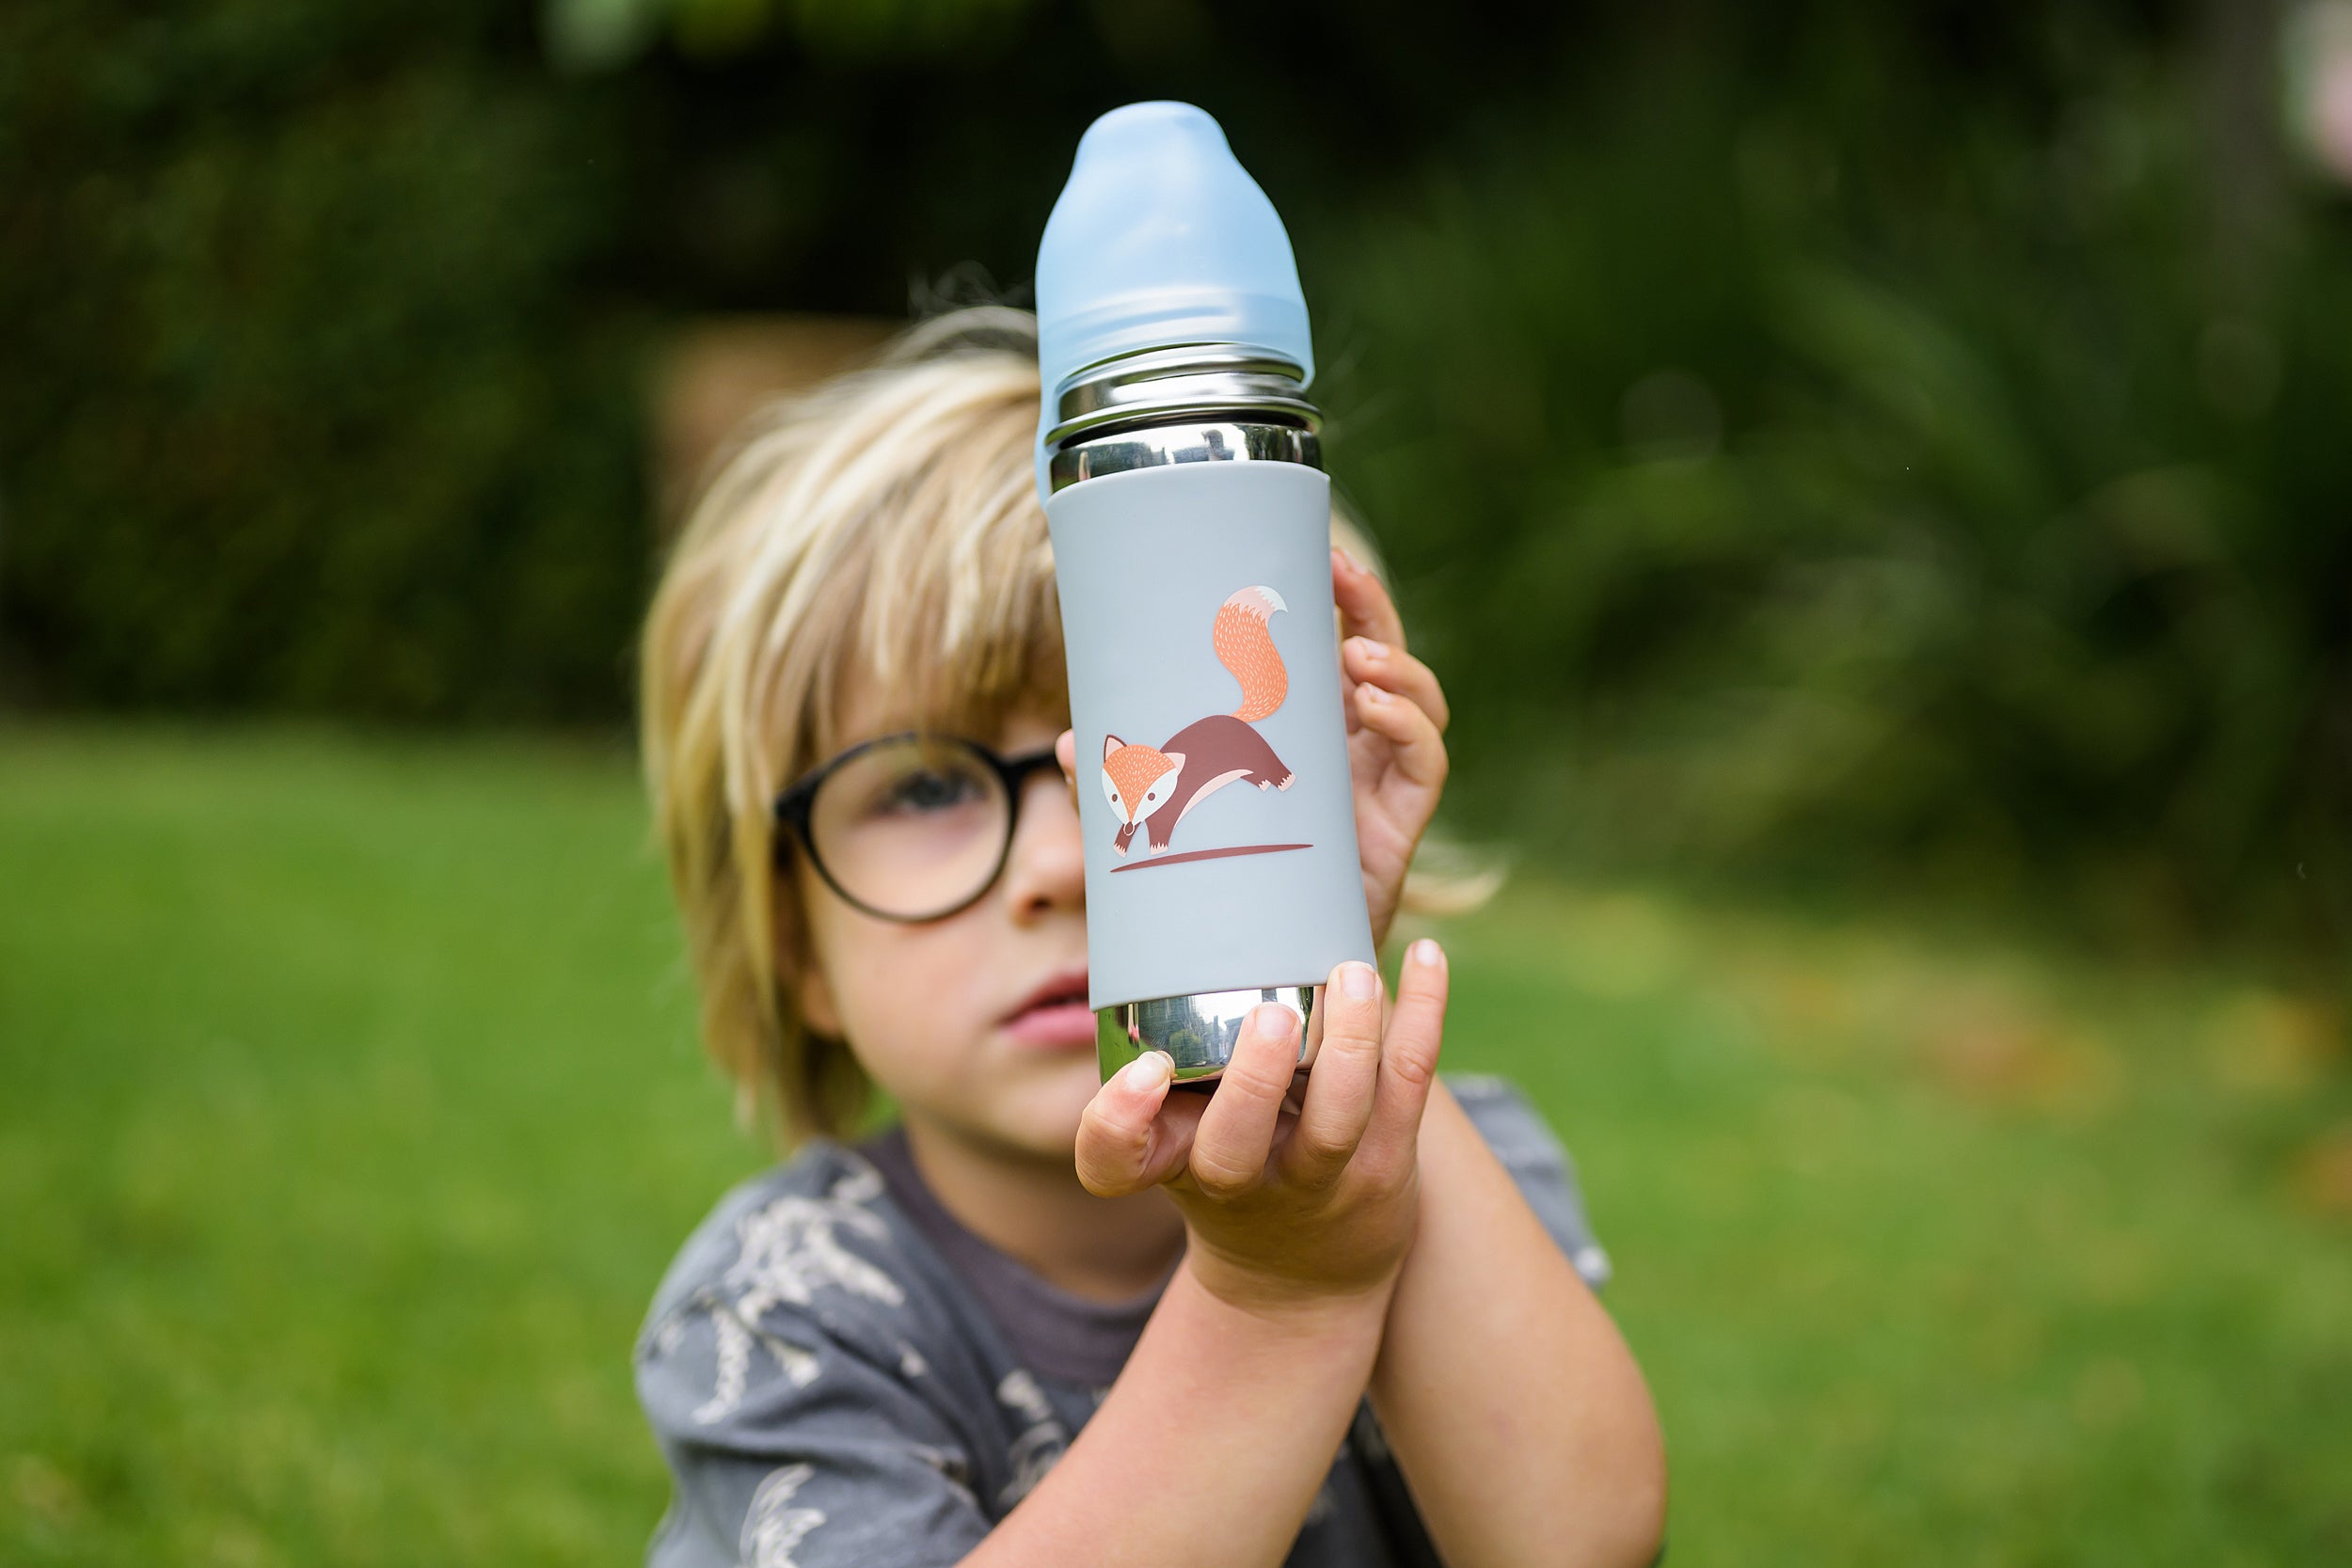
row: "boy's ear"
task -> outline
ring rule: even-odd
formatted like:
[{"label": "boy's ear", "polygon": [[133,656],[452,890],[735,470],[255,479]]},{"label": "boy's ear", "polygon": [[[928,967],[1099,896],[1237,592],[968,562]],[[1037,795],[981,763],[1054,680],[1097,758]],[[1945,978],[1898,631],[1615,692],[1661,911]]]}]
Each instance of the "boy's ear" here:
[{"label": "boy's ear", "polygon": [[795,1007],[803,1024],[814,1035],[838,1038],[842,1033],[839,1015],[827,977],[819,965],[808,961],[803,964],[796,976]]},{"label": "boy's ear", "polygon": [[778,974],[791,975],[787,1000],[805,1028],[813,1034],[837,1037],[841,1035],[839,1011],[827,976],[815,953],[813,939],[802,923],[797,889],[783,876],[773,883],[771,908],[773,941],[772,961]]}]

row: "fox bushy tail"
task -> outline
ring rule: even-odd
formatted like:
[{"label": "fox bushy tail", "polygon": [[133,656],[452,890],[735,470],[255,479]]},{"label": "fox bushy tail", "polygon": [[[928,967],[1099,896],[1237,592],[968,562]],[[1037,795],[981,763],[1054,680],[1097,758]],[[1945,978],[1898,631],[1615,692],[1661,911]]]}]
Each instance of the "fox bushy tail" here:
[{"label": "fox bushy tail", "polygon": [[1215,617],[1213,638],[1216,656],[1239,682],[1244,699],[1232,717],[1253,723],[1276,711],[1287,694],[1287,671],[1271,636],[1268,623],[1272,612],[1288,609],[1275,590],[1261,584],[1237,591],[1221,605]]}]

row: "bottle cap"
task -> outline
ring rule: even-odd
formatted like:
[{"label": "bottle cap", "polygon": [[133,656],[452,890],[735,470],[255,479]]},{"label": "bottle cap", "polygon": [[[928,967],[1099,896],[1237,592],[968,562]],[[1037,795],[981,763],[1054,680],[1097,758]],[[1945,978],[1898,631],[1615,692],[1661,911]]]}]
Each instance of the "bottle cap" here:
[{"label": "bottle cap", "polygon": [[1039,494],[1048,495],[1044,441],[1061,385],[1076,372],[1118,356],[1183,344],[1233,344],[1264,350],[1299,366],[1302,386],[1313,376],[1310,327],[1290,242],[1271,201],[1234,158],[1216,121],[1193,104],[1157,101],[1128,104],[1100,117],[1082,136],[1070,178],[1049,218],[1040,247],[1036,284],[1042,390],[1038,452]]}]

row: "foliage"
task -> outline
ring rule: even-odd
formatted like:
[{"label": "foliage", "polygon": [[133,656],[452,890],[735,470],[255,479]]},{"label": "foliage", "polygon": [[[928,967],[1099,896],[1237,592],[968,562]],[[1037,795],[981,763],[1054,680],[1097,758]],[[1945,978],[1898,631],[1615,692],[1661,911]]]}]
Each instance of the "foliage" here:
[{"label": "foliage", "polygon": [[0,12],[0,698],[36,705],[299,710],[426,719],[614,719],[651,547],[641,464],[647,356],[681,318],[749,309],[901,313],[909,293],[1021,293],[1041,222],[1087,119],[1117,101],[1177,95],[1209,106],[1293,225],[1317,324],[1333,464],[1395,561],[1409,620],[1455,696],[1458,823],[1594,864],[1835,884],[1880,901],[1983,895],[2052,911],[2133,944],[2290,936],[2325,964],[2352,950],[2352,654],[2339,604],[2352,577],[2352,449],[2335,436],[2352,383],[2352,226],[2341,198],[2297,182],[2277,150],[2275,59],[2246,8],[2071,0],[2064,6],[1490,6],[1446,27],[1396,0],[1295,7],[1280,48],[1239,1],[548,0],[545,8],[191,0],[167,20],[127,4],[33,0]]},{"label": "foliage", "polygon": [[786,32],[820,52],[850,59],[907,54],[940,53],[975,42],[1027,10],[1033,0],[548,0],[544,12],[550,53],[558,63],[577,69],[607,69],[639,55],[665,36],[691,57],[721,57],[740,52],[771,33]]},{"label": "foliage", "polygon": [[647,548],[640,498],[636,332],[628,311],[596,297],[590,271],[619,214],[595,165],[620,152],[596,101],[548,82],[532,37],[468,5],[222,4],[164,19],[136,5],[10,7],[0,12],[0,187],[9,192],[0,283],[1,607],[21,688],[50,701],[318,708],[389,715],[558,717],[611,713]]},{"label": "foliage", "polygon": [[[2352,229],[2316,210],[2274,237],[2216,232],[2188,92],[2153,60],[2105,47],[2089,66],[1962,90],[1902,60],[1874,78],[1825,40],[1796,48],[1762,89],[1729,69],[1631,71],[1623,89],[1547,120],[1487,125],[1432,159],[1425,176],[1316,240],[1342,372],[1330,378],[1338,469],[1382,531],[1464,718],[1454,739],[1464,805],[1591,864],[1769,869],[1838,878],[1909,901],[2057,889],[2106,934],[2161,944],[2246,920],[2341,944],[2352,932],[2352,451],[2339,430],[2352,395]],[[1885,62],[1899,40],[1877,32],[1867,55]]]}]

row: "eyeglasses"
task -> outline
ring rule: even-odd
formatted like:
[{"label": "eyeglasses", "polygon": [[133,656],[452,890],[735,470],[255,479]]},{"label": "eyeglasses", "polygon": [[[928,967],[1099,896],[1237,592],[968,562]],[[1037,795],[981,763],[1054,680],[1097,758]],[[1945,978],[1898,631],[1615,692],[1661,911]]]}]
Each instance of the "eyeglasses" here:
[{"label": "eyeglasses", "polygon": [[[840,753],[779,793],[772,807],[775,822],[797,835],[823,880],[849,904],[878,917],[905,923],[940,919],[974,903],[993,884],[1009,855],[1025,780],[1033,772],[1058,768],[1051,746],[1007,758],[971,738],[910,731],[865,741]],[[781,832],[775,843],[779,869],[787,840]]]}]

